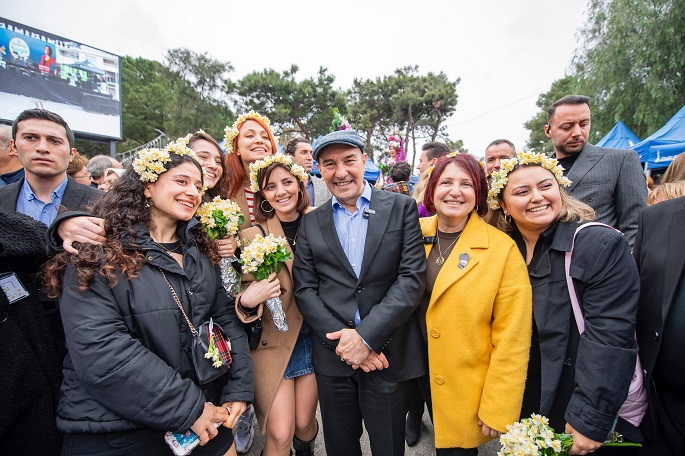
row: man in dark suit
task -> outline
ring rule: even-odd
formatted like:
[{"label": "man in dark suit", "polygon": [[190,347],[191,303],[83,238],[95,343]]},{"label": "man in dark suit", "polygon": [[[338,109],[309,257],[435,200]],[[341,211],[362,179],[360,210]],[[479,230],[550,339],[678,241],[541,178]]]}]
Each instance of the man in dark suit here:
[{"label": "man in dark suit", "polygon": [[69,210],[83,209],[94,198],[98,197],[102,192],[78,183],[68,176],[66,170],[75,153],[73,133],[61,116],[43,109],[30,109],[22,112],[15,120],[12,126],[12,135],[11,146],[16,152],[25,172],[24,179],[0,188],[0,207],[23,213],[49,226],[61,208]]},{"label": "man in dark suit", "polygon": [[415,202],[409,197],[372,188],[363,178],[366,159],[363,141],[354,130],[331,132],[317,144],[314,154],[326,184],[333,195],[331,200],[305,216],[301,224],[293,270],[296,299],[300,310],[313,330],[315,340],[313,354],[319,392],[327,455],[361,456],[359,439],[362,433],[362,419],[369,435],[372,452],[377,455],[404,455],[404,423],[407,406],[408,381],[427,373],[425,354],[419,349],[422,337],[414,312],[425,289],[425,256]]},{"label": "man in dark suit", "polygon": [[682,359],[685,352],[685,237],[682,232],[685,225],[685,196],[672,200],[662,202],[647,208],[642,212],[633,253],[640,273],[640,296],[637,319],[637,336],[642,366],[645,371],[648,396],[648,410],[641,426],[646,439],[640,455],[681,455],[685,453],[685,366]]},{"label": "man in dark suit", "polygon": [[571,195],[592,207],[596,213],[595,221],[605,223],[621,230],[631,246],[634,244],[638,218],[641,211],[646,205],[647,188],[637,152],[631,150],[600,148],[587,142],[591,127],[591,112],[588,97],[580,95],[569,95],[558,100],[552,104],[547,113],[547,123],[544,127],[544,133],[553,141],[556,157],[564,168],[564,174],[573,182],[567,190]]}]

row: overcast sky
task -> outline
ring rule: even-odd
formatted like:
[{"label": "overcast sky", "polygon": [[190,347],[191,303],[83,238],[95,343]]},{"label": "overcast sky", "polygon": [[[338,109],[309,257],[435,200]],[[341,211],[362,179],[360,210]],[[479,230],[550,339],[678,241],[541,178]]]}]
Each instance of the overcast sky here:
[{"label": "overcast sky", "polygon": [[520,150],[529,136],[522,124],[537,112],[535,102],[539,93],[548,90],[553,81],[563,76],[570,66],[573,53],[578,45],[578,31],[584,22],[587,0],[525,0],[437,1],[433,0],[357,1],[287,1],[269,0],[242,2],[227,0],[181,0],[57,1],[23,0],[4,3],[0,16],[113,53],[162,61],[167,49],[185,47],[231,63],[236,68],[231,79],[237,79],[250,72],[267,68],[283,71],[293,63],[299,65],[301,77],[313,76],[321,65],[336,77],[335,85],[346,90],[355,78],[367,79],[391,74],[397,67],[418,64],[421,73],[444,71],[451,80],[462,78],[457,90],[459,98],[456,113],[446,120],[451,139],[462,139],[471,153],[482,156],[488,143],[497,138],[511,139]]}]

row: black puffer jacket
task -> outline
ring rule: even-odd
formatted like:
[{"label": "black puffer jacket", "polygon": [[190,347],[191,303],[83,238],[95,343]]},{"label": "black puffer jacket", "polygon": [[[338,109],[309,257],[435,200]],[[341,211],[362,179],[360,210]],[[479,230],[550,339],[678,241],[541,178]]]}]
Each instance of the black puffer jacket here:
[{"label": "black puffer jacket", "polygon": [[[244,329],[236,315],[233,301],[226,296],[220,281],[218,269],[198,248],[191,231],[198,222],[193,218],[189,223],[179,223],[178,233],[184,245],[184,269],[152,240],[147,229],[141,225],[135,227],[137,234],[135,244],[142,249],[146,257],[146,264],[138,273],[138,277],[127,281],[122,279],[113,288],[97,273],[89,290],[82,292],[77,291],[75,270],[70,267],[65,274],[60,303],[68,350],[64,365],[64,377],[58,409],[57,426],[64,433],[98,433],[143,428],[185,432],[202,413],[205,400],[218,404],[228,401],[253,401],[253,369]],[[190,354],[192,335],[161,273],[161,267],[182,302],[186,313],[196,327],[211,317],[221,325],[232,344],[233,364],[228,374],[201,388],[194,381],[194,371]]]}]

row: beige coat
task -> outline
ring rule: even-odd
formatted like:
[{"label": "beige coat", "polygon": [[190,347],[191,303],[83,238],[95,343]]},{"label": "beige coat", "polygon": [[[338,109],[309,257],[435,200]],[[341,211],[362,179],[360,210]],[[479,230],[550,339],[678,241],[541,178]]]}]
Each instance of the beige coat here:
[{"label": "beige coat", "polygon": [[[277,275],[282,291],[281,298],[288,326],[288,330],[284,332],[278,330],[272,320],[268,309],[262,302],[258,307],[258,313],[250,318],[244,313],[239,305],[242,292],[236,298],[236,308],[238,316],[245,323],[251,322],[262,316],[263,330],[259,347],[251,352],[254,366],[255,389],[255,399],[254,406],[261,432],[265,433],[268,415],[276,394],[278,386],[282,380],[303,323],[303,318],[296,305],[293,291],[292,270],[293,256],[291,250],[291,259],[286,261],[285,265]],[[260,224],[267,235],[272,234],[285,238],[280,222],[276,217],[272,218]],[[257,226],[243,229],[240,233],[241,243],[245,240],[251,241],[256,235],[262,233]],[[242,274],[243,291],[254,280],[251,274]]]}]

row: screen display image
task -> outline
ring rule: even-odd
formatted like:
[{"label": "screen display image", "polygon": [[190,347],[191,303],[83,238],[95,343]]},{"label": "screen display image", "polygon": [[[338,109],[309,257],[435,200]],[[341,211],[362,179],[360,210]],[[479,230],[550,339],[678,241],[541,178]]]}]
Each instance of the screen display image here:
[{"label": "screen display image", "polygon": [[120,58],[116,55],[0,17],[0,119],[10,122],[25,109],[43,108],[60,114],[79,136],[114,139],[121,139]]}]

